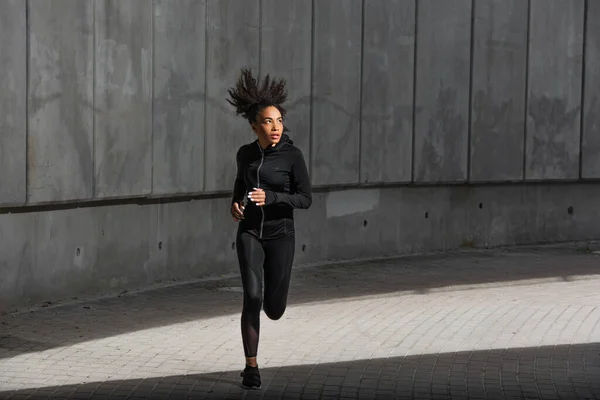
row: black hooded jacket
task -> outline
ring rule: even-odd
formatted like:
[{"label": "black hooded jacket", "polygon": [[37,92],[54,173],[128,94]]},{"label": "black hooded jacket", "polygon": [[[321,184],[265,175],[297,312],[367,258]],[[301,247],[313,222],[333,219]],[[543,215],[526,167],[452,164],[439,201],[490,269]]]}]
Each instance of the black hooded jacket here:
[{"label": "black hooded jacket", "polygon": [[[237,175],[234,187],[232,203],[243,201],[245,205],[244,218],[240,223],[240,229],[250,233],[261,239],[274,239],[295,233],[293,209],[308,209],[312,202],[312,192],[310,179],[301,150],[293,145],[293,141],[284,133],[279,142],[263,150],[257,140],[240,148],[237,153]],[[260,188],[264,190],[266,195],[265,205],[260,207],[246,197],[255,188]]]}]

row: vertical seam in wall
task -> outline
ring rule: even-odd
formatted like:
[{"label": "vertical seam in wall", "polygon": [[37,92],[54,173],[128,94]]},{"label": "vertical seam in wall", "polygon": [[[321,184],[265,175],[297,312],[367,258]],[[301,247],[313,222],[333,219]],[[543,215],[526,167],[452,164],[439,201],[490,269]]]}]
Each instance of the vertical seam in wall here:
[{"label": "vertical seam in wall", "polygon": [[97,79],[96,74],[97,70],[96,63],[97,38],[96,29],[96,1],[92,1],[92,19],[93,17],[92,26],[93,43],[92,62],[93,63],[92,70],[92,133],[92,169],[91,173],[92,189],[92,199],[96,198],[96,113],[95,109],[96,103],[96,81]]},{"label": "vertical seam in wall", "polygon": [[411,177],[410,181],[414,183],[415,181],[415,169],[416,161],[415,157],[416,149],[416,123],[417,101],[417,70],[418,48],[417,50],[418,42],[418,0],[414,0],[415,7],[414,26],[414,44],[413,67],[413,91],[412,95],[413,99],[412,112],[412,132],[411,155]]},{"label": "vertical seam in wall", "polygon": [[474,53],[475,31],[475,0],[471,0],[471,15],[470,38],[470,50],[469,83],[468,106],[468,119],[467,140],[466,181],[470,183],[471,177],[472,136],[472,129],[473,107],[472,103],[473,97]]},{"label": "vertical seam in wall", "polygon": [[30,93],[29,95],[30,65],[30,25],[29,4],[29,0],[25,1],[25,56],[25,71],[26,75],[25,84],[25,155],[25,197],[24,202],[25,204],[29,203],[29,164],[31,160],[29,158],[29,136],[30,132],[29,103]]},{"label": "vertical seam in wall", "polygon": [[262,26],[263,2],[262,0],[258,0],[258,8],[259,12],[258,19],[258,75],[260,79],[262,75]]},{"label": "vertical seam in wall", "polygon": [[359,131],[358,140],[359,138],[358,147],[358,183],[362,182],[362,146],[363,124],[363,91],[364,57],[364,48],[365,26],[365,6],[366,0],[362,0],[361,5],[361,41],[360,60],[359,91]]},{"label": "vertical seam in wall", "polygon": [[308,167],[310,176],[314,181],[314,170],[313,166],[314,154],[313,132],[314,126],[314,115],[313,111],[314,105],[313,94],[314,86],[315,54],[315,0],[311,0],[311,53],[310,76],[309,121],[309,156],[308,154],[309,163]]},{"label": "vertical seam in wall", "polygon": [[527,9],[527,25],[526,32],[527,30],[526,45],[526,59],[525,82],[525,110],[523,144],[523,160],[522,181],[527,181],[527,147],[528,129],[529,107],[529,73],[530,67],[529,63],[530,55],[531,28],[531,0],[528,0]]},{"label": "vertical seam in wall", "polygon": [[583,149],[584,131],[585,125],[584,121],[585,113],[585,90],[586,74],[587,66],[586,68],[587,38],[588,16],[588,11],[589,1],[585,0],[584,4],[583,27],[582,57],[582,75],[581,94],[580,117],[579,149],[579,165],[578,178],[583,179]]},{"label": "vertical seam in wall", "polygon": [[154,123],[155,101],[155,89],[154,85],[155,81],[155,0],[153,0],[150,8],[151,16],[150,20],[151,30],[151,80],[150,84],[151,88],[151,103],[150,107],[151,111],[150,121],[151,127],[150,126],[151,134],[151,165],[150,169],[151,173],[150,180],[150,194],[154,194],[154,180],[155,148],[155,132]]},{"label": "vertical seam in wall", "polygon": [[205,0],[205,46],[204,50],[205,54],[204,67],[204,103],[203,108],[204,116],[203,127],[204,125],[203,140],[203,160],[202,183],[202,190],[206,192],[207,184],[207,172],[208,164],[207,166],[208,144],[207,121],[207,104],[208,96],[207,92],[208,88],[208,63],[209,41],[209,0]]}]

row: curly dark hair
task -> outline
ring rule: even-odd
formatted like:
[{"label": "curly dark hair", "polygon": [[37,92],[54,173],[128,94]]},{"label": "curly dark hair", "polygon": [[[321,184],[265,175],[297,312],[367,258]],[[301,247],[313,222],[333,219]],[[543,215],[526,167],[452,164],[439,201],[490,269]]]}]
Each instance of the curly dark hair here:
[{"label": "curly dark hair", "polygon": [[266,75],[264,79],[260,82],[253,76],[251,70],[247,68],[242,68],[240,76],[234,88],[227,90],[231,98],[226,100],[236,108],[236,115],[241,115],[251,123],[256,122],[257,114],[266,107],[272,106],[276,107],[284,118],[287,111],[281,106],[287,100],[287,92],[285,89],[286,81],[282,79],[271,79],[270,75]]}]

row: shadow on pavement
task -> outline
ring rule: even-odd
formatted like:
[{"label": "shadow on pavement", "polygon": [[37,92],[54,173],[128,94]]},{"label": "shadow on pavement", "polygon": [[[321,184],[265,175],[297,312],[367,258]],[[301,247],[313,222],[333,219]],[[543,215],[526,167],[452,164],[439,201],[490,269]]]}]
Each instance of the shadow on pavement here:
[{"label": "shadow on pavement", "polygon": [[239,387],[239,371],[159,377],[118,381],[93,382],[73,385],[21,390],[13,392],[0,392],[0,400],[13,395],[19,398],[41,399],[51,396],[55,398],[140,398],[166,399],[239,398],[354,398],[369,399],[373,398],[452,399],[473,398],[480,399],[594,399],[600,397],[600,343],[583,344],[432,354],[310,365],[300,365],[265,368],[261,370],[263,385],[260,391],[246,391]]},{"label": "shadow on pavement", "polygon": [[[355,263],[323,267],[297,268],[293,274],[289,305],[340,300],[354,297],[395,293],[426,294],[433,290],[467,290],[474,285],[491,284],[515,285],[531,279],[569,280],[576,276],[600,274],[600,257],[594,254],[584,253],[570,247],[552,248],[524,248],[439,254],[435,255],[407,257],[386,261]],[[242,301],[240,278],[231,278],[220,281],[190,283],[75,304],[61,305],[23,313],[0,316],[0,359],[15,356],[22,353],[38,351],[155,327],[227,315],[239,315]]]}]

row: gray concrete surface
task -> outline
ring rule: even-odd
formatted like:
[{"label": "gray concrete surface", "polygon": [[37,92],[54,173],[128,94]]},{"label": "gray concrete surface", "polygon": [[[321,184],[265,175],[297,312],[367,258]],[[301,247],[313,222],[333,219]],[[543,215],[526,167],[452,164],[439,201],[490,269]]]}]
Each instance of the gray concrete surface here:
[{"label": "gray concrete surface", "polygon": [[245,391],[238,386],[244,362],[239,330],[241,298],[239,277],[160,288],[103,299],[81,299],[0,317],[0,399],[83,398],[87,399],[122,398],[182,399],[186,398],[401,399],[592,399],[600,397],[600,256],[589,251],[600,248],[582,245],[518,248],[489,251],[473,251],[317,268],[294,269],[288,308],[282,319],[273,322],[262,315],[259,357],[263,386],[260,391]]},{"label": "gray concrete surface", "polygon": [[[402,183],[477,182],[579,178],[579,161],[583,178],[597,177],[597,103],[594,90],[598,66],[596,39],[598,6],[579,0],[480,0],[472,10],[470,0],[452,0],[440,3],[427,0],[332,0],[328,2],[255,0],[241,2],[229,0],[182,1],[140,0],[77,2],[70,0],[30,1],[26,6],[12,0],[3,3],[2,39],[4,51],[2,65],[3,132],[0,206],[142,196],[162,196],[231,190],[235,150],[254,138],[246,122],[237,117],[224,99],[243,65],[289,80],[289,124],[309,163],[316,186]],[[585,64],[585,100],[582,108],[583,60]]]},{"label": "gray concrete surface", "polygon": [[412,178],[413,99],[414,85],[415,19],[416,6],[414,1],[397,0],[384,2],[369,0],[364,5],[364,27],[362,75],[362,93],[360,181],[366,183],[393,182],[410,182]]},{"label": "gray concrete surface", "polygon": [[96,80],[94,106],[97,111],[94,119],[95,143],[95,193],[97,198],[125,197],[150,194],[152,189],[152,144],[153,48],[153,4],[146,0],[98,0],[95,2]]},{"label": "gray concrete surface", "polygon": [[[236,225],[229,215],[229,199],[216,199],[139,206],[134,204],[59,210],[38,213],[0,214],[0,309],[90,293],[130,289],[155,283],[219,275],[237,271],[235,240]],[[336,191],[315,194],[311,210],[297,212],[296,264],[327,263],[333,260],[348,260],[453,249],[460,247],[478,247],[600,238],[600,211],[597,207],[600,187],[592,184],[557,185],[397,188]]]},{"label": "gray concrete surface", "polygon": [[26,104],[27,98],[25,89],[27,76],[26,69],[27,61],[25,4],[17,0],[9,0],[0,4],[0,65],[2,69],[0,76],[0,108],[2,112],[0,123],[0,204],[24,204],[26,195],[26,153],[27,149],[26,140]]},{"label": "gray concrete surface", "polygon": [[[153,143],[152,193],[156,195],[166,195],[174,193],[191,193],[203,191],[205,146],[205,92],[206,30],[206,6],[205,1],[183,0],[155,1],[154,10],[154,66]],[[190,40],[180,40],[189,35]]]},{"label": "gray concrete surface", "polygon": [[471,23],[472,0],[450,0],[442,2],[434,0],[420,0],[418,4],[415,92],[414,180],[418,182],[461,182],[467,179],[470,61]]},{"label": "gray concrete surface", "polygon": [[313,33],[312,122],[312,180],[315,185],[323,185],[357,183],[359,179],[360,156],[360,120],[362,13],[362,0],[345,0],[343,8],[336,1],[314,2],[313,19]]},{"label": "gray concrete surface", "polygon": [[600,135],[597,134],[600,130],[600,96],[597,89],[600,85],[600,70],[596,67],[600,62],[600,4],[597,2],[587,2],[586,28],[585,69],[584,101],[582,143],[582,168],[581,175],[585,178],[600,178]]},{"label": "gray concrete surface", "polygon": [[526,149],[527,155],[526,178],[534,180],[545,179],[577,179],[579,175],[579,166],[581,106],[584,4],[584,0],[556,0],[549,2],[542,0],[531,0],[531,19],[535,23],[530,23],[528,88],[527,137]]},{"label": "gray concrete surface", "polygon": [[473,63],[471,95],[471,150],[470,181],[477,182],[488,181],[518,181],[523,179],[523,163],[525,124],[525,112],[527,61],[528,2],[520,0],[486,0],[474,2],[473,53]]},{"label": "gray concrete surface", "polygon": [[75,0],[61,0],[57,2],[33,1],[28,3],[29,46],[28,51],[29,62],[27,151],[28,203],[43,203],[92,198],[94,193],[94,54],[94,7],[92,2],[82,2]]}]

